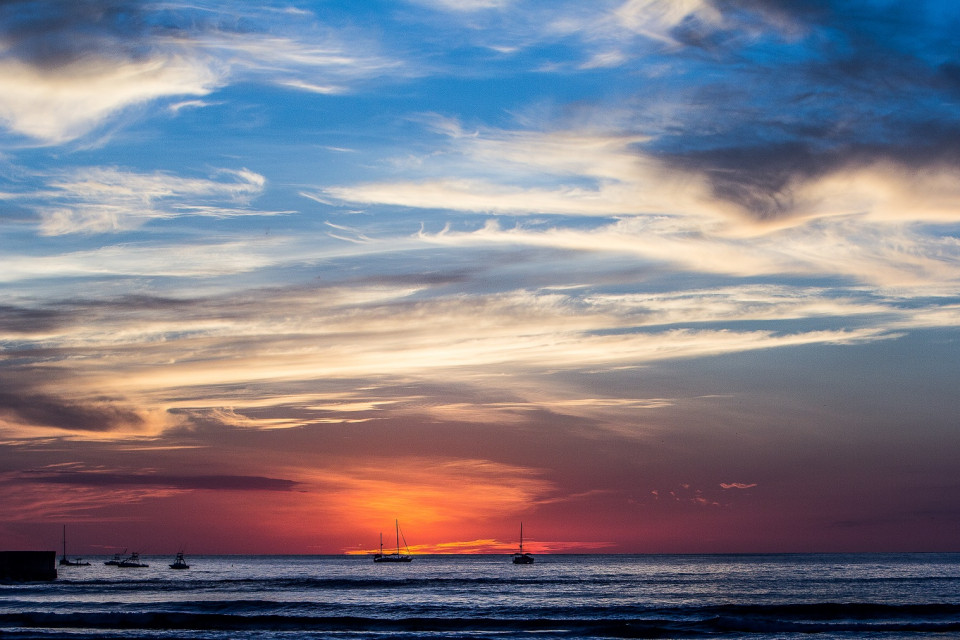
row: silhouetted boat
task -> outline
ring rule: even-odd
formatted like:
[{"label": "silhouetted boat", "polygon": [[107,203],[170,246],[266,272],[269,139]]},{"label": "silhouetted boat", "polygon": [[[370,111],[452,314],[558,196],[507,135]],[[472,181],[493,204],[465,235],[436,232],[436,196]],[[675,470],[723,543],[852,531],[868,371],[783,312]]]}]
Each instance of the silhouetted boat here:
[{"label": "silhouetted boat", "polygon": [[[374,562],[411,562],[412,558],[408,555],[400,554],[399,547],[400,534],[399,530],[398,521],[395,521],[397,541],[397,549],[396,553],[388,554],[383,554],[382,531],[380,535],[380,553],[374,555]],[[405,545],[406,549],[406,543],[404,539]]]},{"label": "silhouetted boat", "polygon": [[65,524],[63,527],[63,555],[59,561],[59,565],[64,566],[89,566],[90,562],[83,562],[81,558],[77,558],[74,562],[68,559],[66,553],[66,543]]},{"label": "silhouetted boat", "polygon": [[110,566],[118,566],[122,562],[123,558],[122,556],[126,553],[126,549],[124,549],[123,553],[116,553],[111,560],[105,561],[104,564]]},{"label": "silhouetted boat", "polygon": [[169,565],[171,569],[183,570],[184,569],[189,569],[189,565],[185,561],[183,552],[179,552],[176,557],[175,562]]},{"label": "silhouetted boat", "polygon": [[140,562],[139,554],[136,551],[127,558],[119,562],[116,566],[123,568],[145,568],[149,566],[148,564]]},{"label": "silhouetted boat", "polygon": [[534,558],[531,554],[523,552],[523,527],[521,522],[520,533],[520,537],[519,550],[513,554],[512,562],[515,564],[530,564],[534,563]]}]

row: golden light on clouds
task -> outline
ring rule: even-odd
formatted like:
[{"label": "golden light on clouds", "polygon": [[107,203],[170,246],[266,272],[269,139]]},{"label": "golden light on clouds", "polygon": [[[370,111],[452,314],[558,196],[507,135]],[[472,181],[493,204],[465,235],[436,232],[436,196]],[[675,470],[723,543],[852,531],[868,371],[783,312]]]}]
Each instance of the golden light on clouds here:
[{"label": "golden light on clouds", "polygon": [[[425,538],[438,539],[438,532],[469,522],[478,522],[507,513],[520,513],[553,492],[556,488],[537,471],[490,461],[434,458],[400,458],[380,457],[378,466],[370,466],[369,459],[355,466],[343,464],[337,472],[315,472],[306,481],[323,487],[325,508],[340,525],[348,523],[363,529],[377,530],[399,519],[420,531]],[[377,442],[370,442],[371,447],[377,451]]]}]

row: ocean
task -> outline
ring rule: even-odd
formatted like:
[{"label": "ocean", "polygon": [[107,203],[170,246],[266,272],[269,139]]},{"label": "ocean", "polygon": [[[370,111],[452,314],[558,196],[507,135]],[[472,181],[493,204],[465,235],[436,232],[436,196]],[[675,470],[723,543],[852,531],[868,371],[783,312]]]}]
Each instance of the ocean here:
[{"label": "ocean", "polygon": [[169,570],[173,556],[142,556],[149,568],[123,569],[102,564],[107,558],[91,558],[89,567],[58,567],[59,579],[45,583],[0,584],[0,638],[87,639],[126,638],[391,639],[716,638],[786,639],[847,638],[960,638],[960,554],[620,555],[540,555],[532,565],[513,565],[507,555],[460,556],[440,555],[415,556],[410,564],[378,564],[359,556],[189,556],[190,570]]}]

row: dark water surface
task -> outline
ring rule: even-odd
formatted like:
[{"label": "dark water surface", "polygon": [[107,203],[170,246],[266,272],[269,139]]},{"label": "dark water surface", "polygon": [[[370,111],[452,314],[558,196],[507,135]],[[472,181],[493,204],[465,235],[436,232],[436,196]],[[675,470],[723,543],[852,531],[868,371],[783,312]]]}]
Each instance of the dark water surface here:
[{"label": "dark water surface", "polygon": [[0,638],[276,638],[348,639],[475,638],[751,638],[760,639],[839,638],[960,638],[960,554],[792,554],[784,555],[540,555],[534,565],[513,565],[508,556],[418,556],[409,564],[374,564],[370,558],[338,556],[187,556],[192,568],[180,572],[167,568],[173,557],[142,557],[151,567],[128,570],[102,564],[107,558],[92,558],[90,567],[58,567],[60,578],[50,583],[0,584]]}]

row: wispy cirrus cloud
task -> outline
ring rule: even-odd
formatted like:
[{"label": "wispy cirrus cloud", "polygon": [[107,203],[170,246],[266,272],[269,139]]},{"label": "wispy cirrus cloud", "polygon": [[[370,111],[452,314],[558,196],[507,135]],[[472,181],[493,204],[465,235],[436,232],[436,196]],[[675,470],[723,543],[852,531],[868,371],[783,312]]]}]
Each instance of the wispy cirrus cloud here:
[{"label": "wispy cirrus cloud", "polygon": [[[12,307],[2,337],[19,355],[18,364],[7,367],[22,383],[6,405],[10,431],[45,433],[58,429],[150,434],[185,423],[210,423],[265,430],[324,423],[357,423],[386,415],[429,415],[436,419],[518,423],[539,410],[611,423],[642,411],[669,407],[671,400],[613,396],[597,398],[575,390],[544,392],[541,378],[557,371],[613,371],[665,361],[807,345],[862,343],[893,339],[909,328],[951,325],[960,315],[955,306],[943,305],[937,314],[903,307],[897,299],[864,298],[854,289],[845,297],[809,288],[752,287],[656,294],[516,293],[475,296],[467,302],[461,295],[426,297],[429,287],[394,289],[378,285],[365,293],[355,281],[349,288],[292,289],[170,300],[132,297],[110,301],[79,301],[34,327],[29,307]],[[444,401],[399,395],[391,388],[402,380],[486,390],[482,402],[459,399],[447,389]],[[53,379],[43,364],[56,359],[59,375]],[[345,391],[358,380],[369,380],[362,390]],[[795,323],[788,331],[778,325],[787,321]],[[142,409],[122,420],[133,406]],[[292,393],[290,385],[308,385]]]},{"label": "wispy cirrus cloud", "polygon": [[458,12],[471,12],[490,9],[500,9],[505,8],[515,3],[515,0],[464,0],[460,1],[456,0],[410,0],[412,3],[447,11]]},{"label": "wispy cirrus cloud", "polygon": [[[477,230],[456,231],[453,224],[438,232],[422,231],[419,239],[447,246],[487,246],[520,245],[628,255],[697,272],[743,276],[786,275],[835,276],[884,287],[923,286],[934,288],[960,276],[943,255],[957,255],[956,242],[928,225],[960,222],[960,173],[946,161],[931,164],[920,174],[910,162],[851,157],[813,173],[794,171],[773,191],[733,178],[720,178],[722,171],[644,150],[652,141],[638,135],[612,135],[589,130],[552,132],[464,131],[455,121],[433,120],[430,126],[442,136],[435,154],[427,154],[416,164],[417,178],[402,176],[392,180],[323,188],[320,199],[372,205],[388,205],[502,216],[551,216],[555,220],[505,229],[493,219]],[[614,220],[587,225],[575,220],[586,217]],[[761,163],[763,155],[749,161]]]},{"label": "wispy cirrus cloud", "polygon": [[108,233],[134,229],[152,220],[160,220],[186,216],[197,216],[225,218],[246,215],[274,215],[279,212],[251,209],[248,203],[263,192],[266,180],[263,176],[246,169],[234,170],[220,169],[210,178],[185,178],[164,172],[142,173],[114,167],[85,167],[48,177],[44,191],[4,194],[0,199],[14,200],[35,210],[40,219],[39,226],[42,235],[55,236],[76,233]]}]

